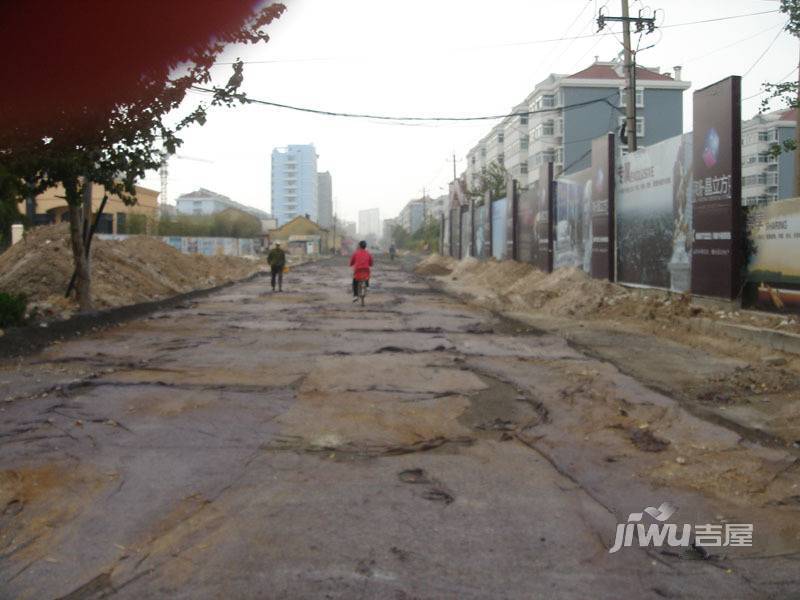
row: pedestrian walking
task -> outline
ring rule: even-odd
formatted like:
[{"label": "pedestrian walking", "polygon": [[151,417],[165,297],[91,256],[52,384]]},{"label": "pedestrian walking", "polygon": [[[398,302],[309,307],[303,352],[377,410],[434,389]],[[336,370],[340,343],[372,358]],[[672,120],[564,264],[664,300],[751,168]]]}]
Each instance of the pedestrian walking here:
[{"label": "pedestrian walking", "polygon": [[274,248],[268,253],[267,261],[271,269],[271,283],[272,291],[274,292],[276,288],[276,281],[277,279],[278,291],[282,293],[282,278],[286,262],[286,255],[280,244],[276,242]]}]

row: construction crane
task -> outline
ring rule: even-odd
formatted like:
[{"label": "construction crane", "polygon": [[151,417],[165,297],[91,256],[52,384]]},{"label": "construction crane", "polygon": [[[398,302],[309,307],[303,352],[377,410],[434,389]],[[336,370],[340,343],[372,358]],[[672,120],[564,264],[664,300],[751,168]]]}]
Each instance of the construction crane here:
[{"label": "construction crane", "polygon": [[215,161],[206,159],[195,157],[176,154],[170,155],[166,153],[162,153],[162,159],[159,171],[161,187],[160,200],[160,204],[162,209],[168,205],[168,198],[167,194],[168,190],[168,185],[169,169],[168,164],[170,159],[176,159],[187,160],[211,164]]}]

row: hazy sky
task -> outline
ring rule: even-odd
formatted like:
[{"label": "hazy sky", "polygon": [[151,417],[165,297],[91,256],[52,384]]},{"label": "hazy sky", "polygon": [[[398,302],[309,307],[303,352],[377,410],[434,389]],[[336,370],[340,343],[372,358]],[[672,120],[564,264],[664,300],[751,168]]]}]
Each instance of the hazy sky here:
[{"label": "hazy sky", "polygon": [[[611,35],[542,44],[539,40],[595,33],[597,9],[606,4],[606,14],[620,15],[619,0],[491,0],[288,0],[285,15],[270,28],[271,42],[248,48],[230,48],[220,62],[240,57],[246,61],[244,89],[252,98],[334,111],[394,115],[451,116],[506,114],[550,73],[572,73],[587,67],[594,59],[611,60],[622,50],[618,39]],[[420,196],[424,187],[433,196],[443,193],[452,175],[452,152],[456,153],[459,175],[464,167],[464,155],[497,121],[408,125],[306,114],[264,106],[212,110],[206,125],[190,130],[178,155],[206,161],[173,158],[170,163],[169,199],[202,186],[254,207],[270,210],[270,154],[273,147],[314,142],[319,156],[318,169],[331,171],[338,215],[354,220],[359,209],[380,207],[382,218],[394,217],[409,199]],[[674,65],[683,65],[683,77],[694,85],[684,96],[684,130],[691,131],[691,92],[729,75],[743,75],[743,98],[758,94],[762,82],[797,76],[798,41],[780,29],[785,17],[775,13],[716,22],[670,27],[683,23],[777,9],[777,0],[631,0],[632,14],[644,6],[664,10],[657,16],[664,29],[642,38],[641,47],[656,44],[639,55],[640,64],[672,72]],[[743,116],[750,117],[759,109],[759,97],[744,101]],[[213,69],[220,85],[230,76],[230,66],[220,64]],[[142,183],[159,190],[159,177],[154,173]],[[622,31],[619,23],[605,30]],[[189,95],[197,103],[202,95]]]}]

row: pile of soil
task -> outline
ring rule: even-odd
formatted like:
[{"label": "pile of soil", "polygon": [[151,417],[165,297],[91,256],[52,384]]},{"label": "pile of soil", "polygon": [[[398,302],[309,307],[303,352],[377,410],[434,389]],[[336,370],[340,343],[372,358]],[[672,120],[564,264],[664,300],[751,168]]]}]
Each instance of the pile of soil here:
[{"label": "pile of soil", "polygon": [[[122,241],[106,241],[95,238],[92,243],[92,289],[95,306],[101,308],[125,305],[159,299],[194,290],[212,287],[247,277],[260,269],[263,265],[256,261],[242,257],[189,255],[183,254],[159,239],[145,236],[138,236]],[[72,300],[66,300],[63,296],[73,271],[73,263],[68,226],[63,224],[35,228],[29,231],[23,240],[0,255],[0,292],[25,293],[34,309],[44,316],[66,316],[76,308]]]},{"label": "pile of soil", "polygon": [[470,257],[460,260],[433,255],[418,263],[417,274],[439,277],[449,288],[472,297],[480,304],[494,310],[521,311],[535,311],[562,317],[625,319],[643,321],[676,322],[679,318],[702,317],[739,324],[744,324],[800,334],[800,322],[796,317],[748,311],[730,311],[729,306],[693,303],[691,295],[655,289],[629,288],[603,280],[594,279],[578,268],[563,268],[547,274],[526,263],[513,261],[479,260]]}]

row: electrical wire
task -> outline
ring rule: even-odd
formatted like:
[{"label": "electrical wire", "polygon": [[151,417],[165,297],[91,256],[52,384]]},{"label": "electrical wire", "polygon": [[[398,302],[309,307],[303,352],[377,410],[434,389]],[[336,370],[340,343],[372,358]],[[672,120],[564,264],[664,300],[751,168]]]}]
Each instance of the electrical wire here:
[{"label": "electrical wire", "polygon": [[[380,120],[387,121],[418,121],[439,122],[444,121],[451,122],[480,121],[493,120],[517,116],[521,116],[572,109],[597,103],[604,102],[613,106],[608,99],[618,94],[614,93],[605,97],[582,102],[561,107],[515,112],[504,114],[460,117],[426,116],[401,116],[379,115],[364,113],[341,112],[290,105],[271,101],[251,98],[241,94],[234,96],[243,103],[257,104],[326,116]],[[192,89],[208,94],[216,94],[215,90],[192,85]]]},{"label": "electrical wire", "polygon": [[767,47],[763,52],[743,75],[742,78],[747,77],[750,73],[760,62],[773,46],[777,41],[783,31],[783,27],[782,29],[778,31],[776,35]]},{"label": "electrical wire", "polygon": [[[454,52],[532,45],[570,41],[599,37],[606,37],[616,35],[612,32],[607,33],[592,33],[581,35],[513,42],[457,48],[453,49]],[[681,22],[669,25],[662,25],[658,28],[665,29],[725,21],[762,15],[780,13],[779,9],[770,10],[694,21]],[[254,60],[244,60],[242,64],[273,64],[299,62],[312,62],[355,59],[364,58],[357,56],[352,57],[319,57],[297,58]],[[237,61],[224,61],[215,63],[215,66],[234,65]],[[375,54],[369,57],[374,58]]]},{"label": "electrical wire", "polygon": [[[769,31],[774,31],[775,27],[776,26],[772,25],[771,26],[747,37],[738,40],[713,50],[709,51],[686,60],[682,61],[684,65],[703,59],[719,52],[755,38]],[[786,26],[781,23],[780,28],[782,29]]]},{"label": "electrical wire", "polygon": [[[793,67],[778,83],[783,83],[788,80],[788,78],[797,72],[797,67]],[[768,92],[766,90],[762,90],[750,96],[746,97],[742,99],[743,102],[763,95]]]}]

